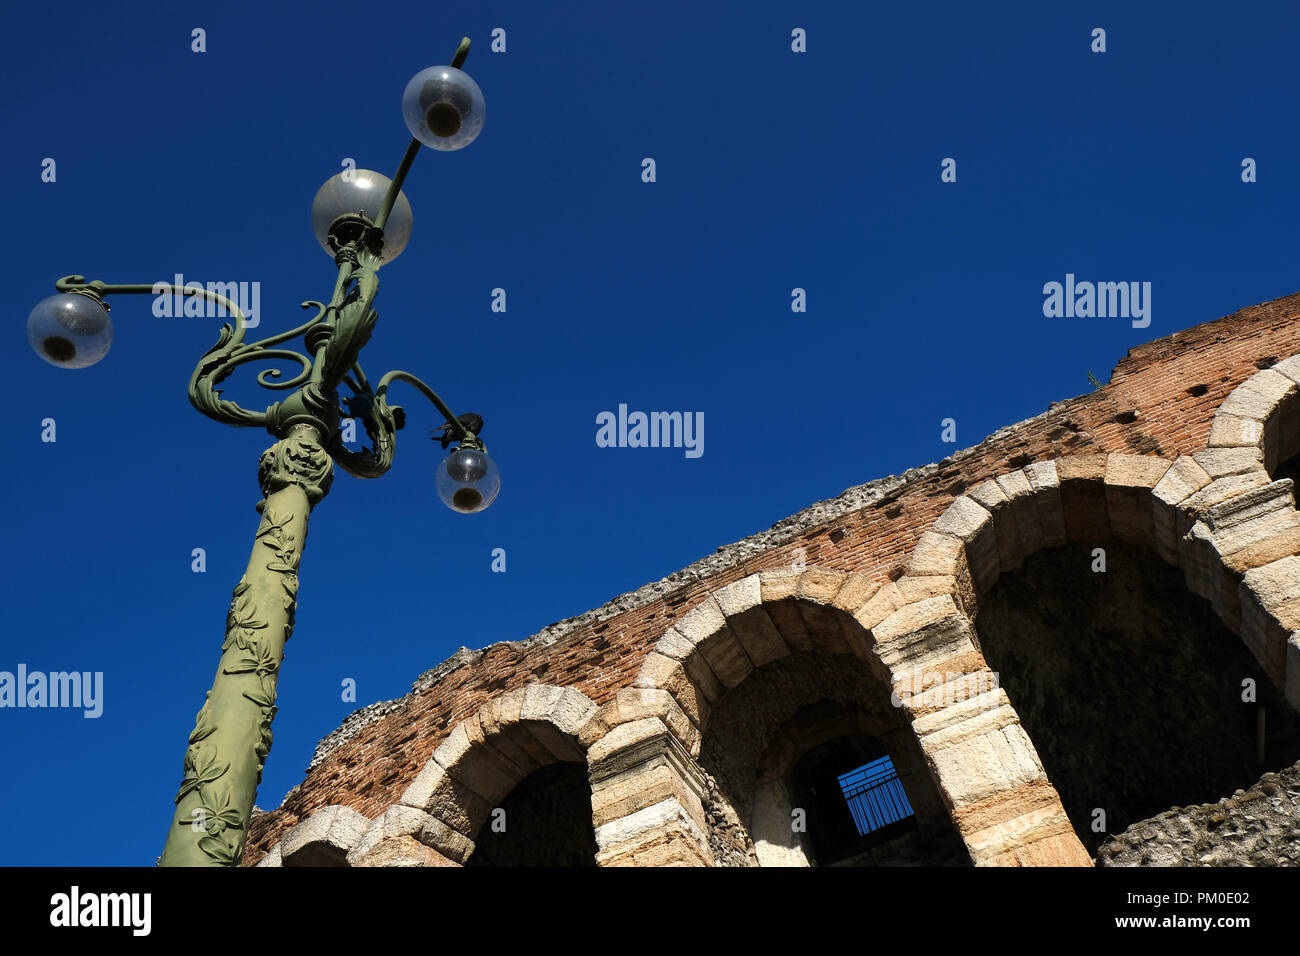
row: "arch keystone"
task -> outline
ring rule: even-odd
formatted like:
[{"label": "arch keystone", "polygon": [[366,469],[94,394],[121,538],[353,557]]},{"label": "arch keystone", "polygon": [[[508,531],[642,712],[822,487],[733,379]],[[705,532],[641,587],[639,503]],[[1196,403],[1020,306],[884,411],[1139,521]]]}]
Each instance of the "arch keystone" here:
[{"label": "arch keystone", "polygon": [[1152,492],[1173,464],[1161,457],[1113,453],[1107,457],[1104,485],[1108,519],[1112,533],[1121,540],[1146,544],[1154,538],[1155,531]]},{"label": "arch keystone", "polygon": [[795,601],[802,573],[784,569],[760,571],[760,583],[763,605],[786,645],[793,651],[808,651],[814,649],[815,643]]},{"label": "arch keystone", "polygon": [[841,615],[834,607],[834,600],[847,578],[847,572],[818,567],[810,567],[803,574],[796,592],[797,606],[814,645],[819,649],[832,653],[853,654],[853,650],[840,623]]}]

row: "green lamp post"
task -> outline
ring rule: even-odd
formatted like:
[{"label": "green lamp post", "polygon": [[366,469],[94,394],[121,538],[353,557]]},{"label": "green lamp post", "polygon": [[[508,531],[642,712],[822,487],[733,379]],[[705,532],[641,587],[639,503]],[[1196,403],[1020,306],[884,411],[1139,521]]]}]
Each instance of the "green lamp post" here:
[{"label": "green lamp post", "polygon": [[[189,383],[189,400],[204,415],[227,424],[265,427],[277,440],[259,459],[260,519],[247,569],[234,589],[216,675],[189,739],[174,815],[159,864],[166,866],[237,865],[241,857],[258,784],[271,746],[277,682],[284,644],[292,632],[301,559],[310,511],[329,491],[335,463],[354,476],[373,479],[386,473],[393,460],[396,431],[404,427],[404,410],[388,403],[388,387],[400,380],[429,398],[445,421],[446,437],[456,445],[438,469],[435,485],[441,499],[456,512],[473,513],[489,506],[499,491],[500,477],[476,431],[482,427],[478,416],[457,417],[431,388],[409,372],[389,371],[372,386],[358,359],[375,326],[379,266],[400,254],[411,232],[411,209],[400,188],[421,145],[441,150],[459,149],[476,138],[484,118],[483,94],[461,69],[471,43],[464,38],[450,66],[431,67],[413,76],[403,96],[403,114],[413,137],[392,180],[370,170],[348,170],[325,182],[312,204],[312,222],[318,238],[337,264],[338,274],[329,303],[304,302],[316,315],[300,326],[253,343],[245,342],[246,318],[235,303],[211,290],[165,284],[113,285],[72,274],[55,283],[59,293],[41,302],[28,318],[28,340],[40,356],[55,365],[79,369],[102,359],[112,340],[106,295],[167,293],[201,296],[226,308],[236,323],[223,325],[217,343],[201,357]],[[261,411],[248,410],[222,397],[219,385],[239,366],[262,360],[295,360],[302,368],[286,380],[278,368],[259,373],[258,385],[290,394]],[[342,444],[341,420],[349,417],[363,422],[371,446],[354,451]],[[274,347],[301,336],[305,351]]]}]

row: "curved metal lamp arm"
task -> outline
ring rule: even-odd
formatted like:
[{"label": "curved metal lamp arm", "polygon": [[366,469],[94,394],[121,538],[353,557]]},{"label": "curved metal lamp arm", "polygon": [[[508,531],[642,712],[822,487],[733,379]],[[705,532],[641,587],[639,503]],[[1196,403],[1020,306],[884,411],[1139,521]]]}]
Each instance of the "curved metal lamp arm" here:
[{"label": "curved metal lamp arm", "polygon": [[137,294],[154,295],[168,293],[202,297],[223,306],[236,321],[234,332],[235,340],[241,343],[246,327],[246,318],[237,304],[222,295],[197,285],[182,287],[162,282],[151,284],[111,284],[98,280],[87,281],[84,276],[75,274],[62,277],[55,282],[56,290],[63,293],[72,292],[89,293],[102,300],[103,296],[115,294]]},{"label": "curved metal lamp arm", "polygon": [[477,436],[463,425],[433,389],[413,374],[399,370],[389,372],[382,377],[375,389],[376,398],[384,398],[390,384],[394,381],[402,381],[414,387],[430,400],[445,418],[447,424],[456,435],[456,439],[463,445],[484,450],[485,446]]},{"label": "curved metal lamp arm", "polygon": [[55,282],[57,291],[87,294],[101,301],[104,296],[121,294],[197,296],[220,305],[235,322],[223,324],[217,343],[204,354],[191,377],[189,393],[192,404],[203,414],[222,422],[244,426],[260,426],[266,423],[266,411],[251,411],[221,397],[221,390],[216,387],[239,366],[258,360],[281,360],[298,362],[303,368],[292,376],[280,381],[283,371],[279,368],[266,369],[257,375],[258,384],[273,391],[298,388],[310,380],[313,362],[309,357],[293,350],[268,347],[304,334],[323,319],[324,307],[318,302],[304,302],[303,307],[317,306],[317,315],[298,327],[252,343],[243,342],[247,327],[247,317],[236,303],[219,293],[196,285],[182,286],[164,282],[149,284],[112,284],[98,280],[88,281],[82,275],[68,275]]}]

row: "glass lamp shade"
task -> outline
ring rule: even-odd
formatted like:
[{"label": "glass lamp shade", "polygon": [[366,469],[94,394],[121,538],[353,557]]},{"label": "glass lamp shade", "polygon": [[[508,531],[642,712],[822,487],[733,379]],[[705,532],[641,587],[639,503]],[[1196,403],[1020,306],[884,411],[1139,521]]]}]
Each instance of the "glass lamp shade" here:
[{"label": "glass lamp shade", "polygon": [[[359,213],[373,221],[378,214],[385,195],[392,181],[387,177],[371,169],[344,170],[327,180],[319,189],[313,201],[311,213],[313,230],[323,249],[333,258],[334,253],[328,242],[329,228],[336,218],[342,215]],[[404,192],[399,192],[384,229],[383,256],[385,262],[390,262],[398,256],[409,242],[413,221],[411,206]]]},{"label": "glass lamp shade", "polygon": [[403,117],[413,137],[433,149],[448,151],[460,149],[474,140],[482,129],[485,115],[485,104],[483,96],[475,81],[461,70],[448,66],[434,66],[419,72],[409,81],[402,99]]},{"label": "glass lamp shade", "polygon": [[497,465],[483,452],[469,448],[459,448],[445,459],[437,470],[435,482],[439,497],[447,506],[458,513],[469,514],[482,511],[494,501],[500,489],[500,479]]},{"label": "glass lamp shade", "polygon": [[83,368],[95,364],[106,355],[112,343],[113,329],[107,309],[91,296],[75,293],[60,293],[43,299],[30,313],[27,323],[28,341],[39,356],[51,364],[65,368]]}]

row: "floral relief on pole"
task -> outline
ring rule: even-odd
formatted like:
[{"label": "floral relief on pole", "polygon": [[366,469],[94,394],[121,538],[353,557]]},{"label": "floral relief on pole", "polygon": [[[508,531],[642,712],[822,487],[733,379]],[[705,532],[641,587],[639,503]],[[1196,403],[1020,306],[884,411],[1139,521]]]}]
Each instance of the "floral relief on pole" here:
[{"label": "floral relief on pole", "polygon": [[[301,548],[291,528],[306,517],[288,505],[267,503],[274,493],[296,484],[304,489],[310,508],[329,490],[333,464],[323,448],[310,438],[294,436],[278,442],[264,453],[259,464],[259,483],[266,498],[259,505],[261,516],[253,548],[266,547],[265,560],[254,558],[249,571],[233,589],[222,649],[221,678],[242,679],[239,695],[258,708],[258,736],[252,747],[256,758],[256,780],[259,785],[272,742],[272,724],[277,711],[275,702],[284,642],[291,636],[295,616]],[[195,791],[202,805],[191,812],[195,820],[177,820],[178,826],[192,826],[205,832],[197,846],[210,860],[221,865],[238,865],[246,839],[248,819],[234,795],[239,783],[231,778],[231,762],[220,759],[215,741],[209,739],[218,730],[210,692],[190,736],[177,803]],[[267,606],[276,600],[275,581],[279,581],[280,607]],[[258,564],[267,572],[265,578],[257,575]]]},{"label": "floral relief on pole", "polygon": [[325,449],[315,440],[295,435],[280,440],[264,452],[259,462],[259,483],[264,495],[268,497],[275,492],[292,485],[302,486],[307,495],[309,505],[314,507],[327,493],[332,482],[333,464]]},{"label": "floral relief on pole", "polygon": [[206,835],[199,842],[199,848],[217,864],[234,865],[242,854],[245,837],[245,826],[236,807],[232,806],[229,788],[220,781],[230,768],[230,762],[219,761],[213,747],[203,742],[218,729],[212,720],[209,702],[205,703],[198,716],[195,729],[190,736],[184,762],[184,778],[175,800],[177,804],[192,791],[198,791],[201,805],[195,812],[195,820],[178,820],[178,826],[188,826],[203,830]]}]

